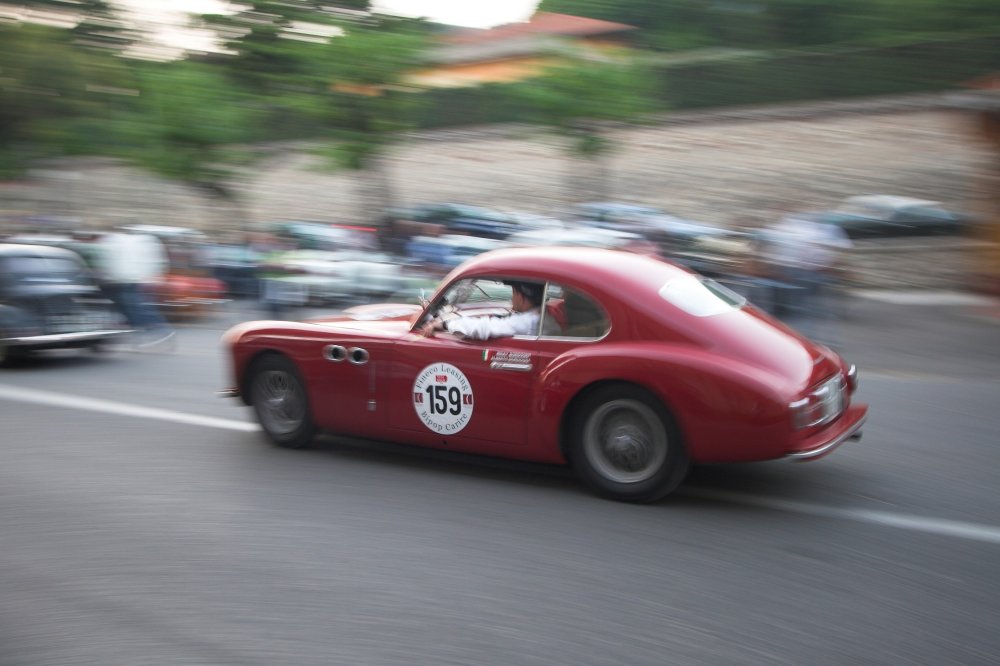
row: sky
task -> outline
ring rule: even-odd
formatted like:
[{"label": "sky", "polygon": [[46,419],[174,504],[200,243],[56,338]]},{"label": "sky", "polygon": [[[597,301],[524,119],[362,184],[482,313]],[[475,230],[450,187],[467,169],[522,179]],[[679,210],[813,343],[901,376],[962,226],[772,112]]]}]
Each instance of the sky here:
[{"label": "sky", "polygon": [[414,17],[424,17],[431,21],[468,27],[486,28],[501,24],[527,20],[534,12],[539,0],[372,0],[371,5],[374,11]]},{"label": "sky", "polygon": [[[185,13],[205,14],[224,13],[230,5],[226,0],[110,0],[114,4],[125,8],[142,28],[155,34],[161,47],[155,51],[178,56],[184,50],[215,50],[216,46],[211,32],[184,27]],[[527,20],[534,12],[539,0],[371,0],[371,6],[374,11],[395,15],[426,18],[431,21],[465,27],[485,28],[507,23]]]}]

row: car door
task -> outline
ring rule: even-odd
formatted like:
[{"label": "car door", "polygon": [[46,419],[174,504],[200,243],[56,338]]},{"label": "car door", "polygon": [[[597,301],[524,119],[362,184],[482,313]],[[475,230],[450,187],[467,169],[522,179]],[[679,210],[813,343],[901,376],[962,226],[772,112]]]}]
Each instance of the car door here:
[{"label": "car door", "polygon": [[[531,335],[498,338],[482,341],[464,340],[447,333],[440,333],[429,339],[413,331],[395,344],[390,391],[392,428],[405,440],[428,445],[487,452],[524,445],[527,413],[535,378],[547,361],[538,353],[538,330]],[[499,279],[477,278],[457,281],[441,296],[432,310],[445,309],[467,316],[503,316],[511,307],[511,287]]]},{"label": "car door", "polygon": [[429,338],[412,332],[395,346],[393,375],[390,381],[392,427],[425,444],[465,450],[496,450],[496,445],[518,447],[524,445],[527,413],[534,379],[543,361],[534,350],[538,338],[527,336],[480,341],[462,340],[445,333]]},{"label": "car door", "polygon": [[393,376],[390,389],[392,396],[392,428],[405,433],[403,438],[427,445],[488,453],[515,453],[528,442],[528,429],[540,425],[534,422],[537,378],[557,356],[581,344],[592,344],[605,336],[611,326],[607,314],[592,298],[576,290],[550,283],[546,287],[538,335],[520,336],[479,341],[462,340],[447,334],[427,338],[412,332],[396,345]]}]

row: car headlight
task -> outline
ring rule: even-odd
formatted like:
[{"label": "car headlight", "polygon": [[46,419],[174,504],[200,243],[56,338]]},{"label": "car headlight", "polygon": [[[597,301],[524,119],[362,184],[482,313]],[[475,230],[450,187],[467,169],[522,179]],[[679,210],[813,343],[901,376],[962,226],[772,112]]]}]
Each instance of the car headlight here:
[{"label": "car headlight", "polygon": [[794,427],[799,429],[823,425],[834,420],[842,413],[846,406],[846,385],[842,374],[837,374],[824,382],[802,399],[792,402],[789,406]]}]

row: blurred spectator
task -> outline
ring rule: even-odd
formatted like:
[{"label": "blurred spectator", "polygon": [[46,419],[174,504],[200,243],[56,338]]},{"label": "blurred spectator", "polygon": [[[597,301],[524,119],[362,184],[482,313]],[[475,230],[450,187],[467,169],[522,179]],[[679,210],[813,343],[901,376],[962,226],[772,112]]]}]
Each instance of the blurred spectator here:
[{"label": "blurred spectator", "polygon": [[143,346],[155,345],[169,340],[175,335],[156,305],[149,300],[147,289],[164,275],[168,265],[168,258],[162,245],[153,235],[113,232],[102,235],[97,242],[96,262],[98,275],[103,289],[114,302],[140,336],[139,343]]},{"label": "blurred spectator", "polygon": [[84,261],[95,281],[103,282],[100,273],[101,268],[100,261],[100,240],[101,234],[95,231],[87,229],[75,230],[71,235],[72,241],[70,247],[73,251],[77,252]]},{"label": "blurred spectator", "polygon": [[835,347],[837,341],[836,326],[842,306],[840,299],[844,267],[843,254],[853,246],[841,227],[823,222],[819,215],[811,213],[792,213],[759,232],[757,245],[757,268],[758,287],[752,299],[764,308],[786,319],[808,337]]},{"label": "blurred spectator", "polygon": [[212,277],[223,283],[228,297],[236,299],[259,299],[259,278],[260,256],[252,242],[246,240],[242,242],[220,243],[210,248],[208,262]]},{"label": "blurred spectator", "polygon": [[289,271],[283,262],[283,256],[297,247],[294,239],[281,235],[266,235],[258,238],[255,249],[260,253],[261,258],[260,271],[261,275],[260,286],[261,305],[269,317],[278,320],[285,319],[290,307],[301,303],[300,293],[295,284],[287,280]]}]

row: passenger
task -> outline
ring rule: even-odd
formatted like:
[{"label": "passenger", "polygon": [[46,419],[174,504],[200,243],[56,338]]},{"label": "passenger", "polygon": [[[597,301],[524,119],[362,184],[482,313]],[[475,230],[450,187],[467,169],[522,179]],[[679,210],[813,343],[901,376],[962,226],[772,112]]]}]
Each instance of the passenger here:
[{"label": "passenger", "polygon": [[537,334],[540,321],[540,308],[543,296],[543,285],[527,282],[509,282],[512,289],[512,315],[497,317],[479,317],[461,316],[446,321],[439,318],[435,318],[423,326],[420,332],[426,337],[433,337],[436,331],[445,331],[467,339],[480,340],[518,335],[530,335]]}]

